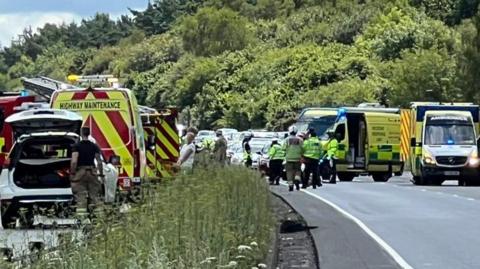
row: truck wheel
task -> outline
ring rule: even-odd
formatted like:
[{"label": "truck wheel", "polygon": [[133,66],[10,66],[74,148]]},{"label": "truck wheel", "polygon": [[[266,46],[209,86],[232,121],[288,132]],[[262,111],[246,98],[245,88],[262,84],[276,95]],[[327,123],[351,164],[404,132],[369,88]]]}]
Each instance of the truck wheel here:
[{"label": "truck wheel", "polygon": [[374,181],[377,182],[386,182],[390,179],[391,175],[390,173],[373,173],[372,176]]},{"label": "truck wheel", "polygon": [[340,181],[349,182],[350,182],[354,179],[355,175],[356,174],[350,173],[337,173],[337,175]]}]

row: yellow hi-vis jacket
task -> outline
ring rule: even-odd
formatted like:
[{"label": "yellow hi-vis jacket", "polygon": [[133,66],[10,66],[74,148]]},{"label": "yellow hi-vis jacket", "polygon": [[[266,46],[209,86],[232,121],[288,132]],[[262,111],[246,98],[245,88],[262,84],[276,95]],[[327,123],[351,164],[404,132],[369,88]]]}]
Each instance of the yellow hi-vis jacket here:
[{"label": "yellow hi-vis jacket", "polygon": [[337,157],[336,154],[337,154],[338,146],[338,140],[336,138],[332,138],[326,145],[327,149],[327,157],[332,158]]},{"label": "yellow hi-vis jacket", "polygon": [[321,158],[322,156],[322,146],[319,139],[316,137],[312,137],[304,141],[303,147],[304,153],[304,157],[317,160]]}]

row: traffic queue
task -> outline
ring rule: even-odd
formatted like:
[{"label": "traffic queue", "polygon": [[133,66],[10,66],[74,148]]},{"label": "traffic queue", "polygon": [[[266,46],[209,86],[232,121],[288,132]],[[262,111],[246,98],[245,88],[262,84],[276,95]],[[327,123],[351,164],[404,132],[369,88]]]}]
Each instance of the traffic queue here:
[{"label": "traffic queue", "polygon": [[[406,169],[412,172],[412,182],[416,185],[440,185],[447,180],[456,180],[460,186],[480,185],[479,166],[480,162],[478,158],[479,106],[467,103],[412,102],[409,109],[385,108],[375,104],[362,104],[357,107],[332,108],[314,107],[304,109],[300,114],[297,121],[289,132],[291,136],[295,134],[302,139],[303,149],[296,148],[291,160],[302,164],[301,172],[295,174],[294,181],[290,180],[290,187],[294,182],[296,186],[301,179],[305,188],[311,178],[311,186],[318,186],[317,172],[323,178],[334,184],[337,176],[340,181],[351,181],[360,175],[371,176],[375,182],[386,182],[393,176],[401,176]],[[272,154],[270,154],[270,165],[277,172],[276,164],[279,159],[283,160],[284,170],[289,171],[291,167],[297,172],[298,165],[289,164],[289,157],[280,158],[274,142],[272,142]],[[289,154],[290,138],[284,141],[282,150]],[[314,146],[318,138],[320,142],[320,155]],[[270,176],[276,181],[277,173],[273,172]],[[284,180],[293,176],[283,175]]]}]

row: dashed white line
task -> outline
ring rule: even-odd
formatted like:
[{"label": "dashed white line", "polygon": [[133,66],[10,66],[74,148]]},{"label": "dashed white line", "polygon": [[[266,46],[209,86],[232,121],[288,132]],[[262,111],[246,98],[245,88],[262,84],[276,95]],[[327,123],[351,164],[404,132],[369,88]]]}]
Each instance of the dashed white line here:
[{"label": "dashed white line", "polygon": [[475,201],[475,199],[473,198],[467,198],[467,200],[471,201]]},{"label": "dashed white line", "polygon": [[363,230],[374,240],[393,258],[398,265],[405,269],[413,269],[413,267],[406,262],[399,254],[379,236],[374,232],[364,223],[359,219],[349,213],[340,207],[326,199],[318,195],[307,190],[301,190],[305,193],[313,197],[318,199],[327,204],[354,222]]},{"label": "dashed white line", "polygon": [[459,195],[455,194],[451,195],[454,197],[457,197],[458,199]]}]

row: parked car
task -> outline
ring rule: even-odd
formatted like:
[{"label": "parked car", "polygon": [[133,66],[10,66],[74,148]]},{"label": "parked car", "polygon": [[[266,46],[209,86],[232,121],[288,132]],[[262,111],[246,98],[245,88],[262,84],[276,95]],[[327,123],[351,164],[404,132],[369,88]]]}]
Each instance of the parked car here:
[{"label": "parked car", "polygon": [[233,146],[231,150],[231,152],[230,163],[233,165],[242,165],[243,163],[243,149],[241,143],[240,145],[236,144],[238,145]]},{"label": "parked car", "polygon": [[266,144],[271,144],[271,138],[259,138],[253,137],[249,143],[251,148],[252,158],[252,168],[254,169],[258,169],[259,165],[259,161],[262,150]]},{"label": "parked car", "polygon": [[272,139],[274,138],[278,138],[278,134],[276,132],[260,131],[254,131],[253,133],[253,137],[258,138],[268,138]]},{"label": "parked car", "polygon": [[215,139],[215,132],[210,130],[200,130],[197,135],[195,139],[195,144],[200,145],[203,141],[204,139],[208,138]]},{"label": "parked car", "polygon": [[220,131],[222,131],[222,134],[229,143],[233,141],[234,141],[234,137],[237,132],[238,134],[238,130],[237,129],[229,128],[221,128]]},{"label": "parked car", "polygon": [[269,173],[269,163],[270,159],[268,155],[268,151],[270,150],[271,145],[272,144],[269,143],[265,144],[260,153],[261,153],[259,157],[259,171],[264,175],[268,175]]},{"label": "parked car", "polygon": [[[15,140],[16,141],[5,162],[4,168],[0,175],[0,203],[1,227],[6,228],[16,227],[15,222],[20,222],[21,226],[30,227],[35,224],[35,217],[41,215],[45,216],[44,212],[48,212],[59,219],[68,217],[73,199],[69,178],[70,174],[69,170],[73,145],[79,141],[79,135],[82,122],[82,117],[76,113],[64,110],[48,109],[35,109],[14,114],[5,120],[12,128]],[[114,202],[116,197],[118,174],[117,168],[111,163],[103,163],[104,185],[104,198],[107,203]]]}]

